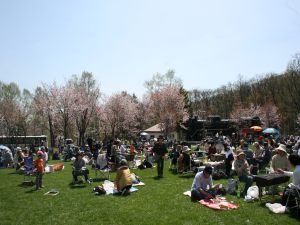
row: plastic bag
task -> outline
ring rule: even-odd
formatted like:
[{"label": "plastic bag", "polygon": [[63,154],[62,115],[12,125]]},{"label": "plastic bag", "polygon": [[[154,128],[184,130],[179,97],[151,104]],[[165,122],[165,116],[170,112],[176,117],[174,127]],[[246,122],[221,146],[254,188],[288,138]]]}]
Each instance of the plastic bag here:
[{"label": "plastic bag", "polygon": [[252,186],[248,188],[247,192],[247,196],[252,198],[253,199],[259,199],[259,190],[258,186]]}]

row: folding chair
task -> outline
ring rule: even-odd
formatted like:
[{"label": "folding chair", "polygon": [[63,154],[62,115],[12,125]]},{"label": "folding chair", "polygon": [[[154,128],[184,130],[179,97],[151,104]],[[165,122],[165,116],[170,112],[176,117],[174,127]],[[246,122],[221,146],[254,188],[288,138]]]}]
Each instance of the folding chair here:
[{"label": "folding chair", "polygon": [[34,184],[33,180],[34,170],[33,158],[31,157],[24,157],[24,177],[23,184],[29,185],[33,185]]},{"label": "folding chair", "polygon": [[286,202],[286,206],[285,204],[287,210],[290,211],[293,209],[297,209],[297,214],[299,217],[300,209],[300,189],[299,189],[293,184],[289,184],[290,188],[286,189],[284,194],[288,195],[287,196]]},{"label": "folding chair", "polygon": [[95,169],[95,177],[98,177],[99,174],[99,178],[105,179],[109,180],[110,178],[110,169],[108,165],[108,160],[107,162],[106,154],[99,154],[97,158],[96,165],[94,169]]},{"label": "folding chair", "polygon": [[[81,167],[83,168],[79,170],[76,170],[73,166],[72,175],[73,179],[72,184],[74,185],[78,185],[87,183],[91,185],[92,181],[89,177],[88,174],[89,174],[89,170],[85,167]],[[79,182],[78,178],[78,176],[81,180]],[[75,181],[75,176],[78,179],[76,180]],[[85,177],[87,178],[85,181]]]}]

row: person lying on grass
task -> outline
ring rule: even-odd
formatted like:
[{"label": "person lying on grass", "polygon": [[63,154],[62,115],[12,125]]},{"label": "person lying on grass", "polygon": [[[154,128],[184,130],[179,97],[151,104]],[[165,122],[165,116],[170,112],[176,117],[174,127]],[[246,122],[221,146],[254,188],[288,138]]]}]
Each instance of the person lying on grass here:
[{"label": "person lying on grass", "polygon": [[195,175],[191,189],[191,200],[194,201],[199,201],[203,199],[210,199],[215,198],[216,194],[220,191],[221,185],[219,184],[213,185],[212,176],[212,174],[213,170],[211,166],[206,166],[203,171],[199,172]]}]

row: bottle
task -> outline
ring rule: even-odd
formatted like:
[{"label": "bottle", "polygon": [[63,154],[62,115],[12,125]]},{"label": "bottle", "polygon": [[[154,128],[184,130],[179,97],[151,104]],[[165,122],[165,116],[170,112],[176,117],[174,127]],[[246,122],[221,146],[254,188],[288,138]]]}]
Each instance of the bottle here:
[{"label": "bottle", "polygon": [[238,182],[237,181],[236,188],[237,197],[240,198],[240,191]]}]

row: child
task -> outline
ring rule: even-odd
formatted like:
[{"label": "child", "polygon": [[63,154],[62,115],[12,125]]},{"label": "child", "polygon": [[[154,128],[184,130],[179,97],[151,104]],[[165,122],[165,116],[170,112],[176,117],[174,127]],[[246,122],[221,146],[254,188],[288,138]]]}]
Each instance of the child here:
[{"label": "child", "polygon": [[44,172],[44,168],[45,170],[44,166],[43,153],[42,151],[38,151],[37,154],[38,159],[35,160],[34,163],[36,170],[36,190],[38,190],[42,188],[43,188],[42,183],[42,179]]}]

